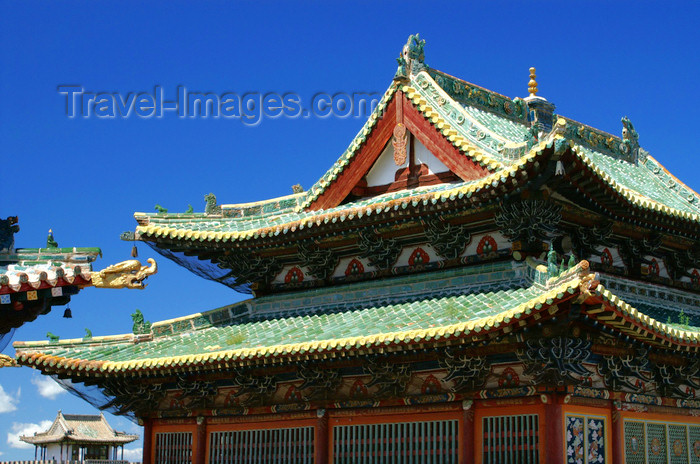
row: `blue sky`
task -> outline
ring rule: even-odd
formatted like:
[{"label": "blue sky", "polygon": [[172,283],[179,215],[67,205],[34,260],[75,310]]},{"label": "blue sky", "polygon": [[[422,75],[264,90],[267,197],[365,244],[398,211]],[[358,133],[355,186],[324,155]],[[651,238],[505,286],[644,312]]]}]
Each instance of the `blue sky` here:
[{"label": "blue sky", "polygon": [[[419,32],[426,41],[426,64],[511,97],[527,95],[528,68],[536,65],[540,94],[557,105],[557,112],[614,134],[621,134],[621,116],[629,116],[640,135],[640,144],[689,186],[699,190],[697,128],[700,33],[696,25],[700,6],[695,2],[577,2],[568,8],[561,2],[486,2],[461,4],[416,2],[317,2],[279,4],[271,2],[149,2],[124,1],[40,3],[0,0],[0,140],[2,217],[19,215],[21,230],[15,239],[18,247],[43,246],[50,227],[61,246],[100,246],[105,256],[96,262],[96,269],[129,258],[131,244],[119,241],[119,233],[135,228],[134,211],[152,211],[157,202],[173,212],[204,208],[203,195],[213,191],[221,203],[247,202],[289,194],[294,183],[308,188],[337,159],[364,121],[356,118],[267,118],[254,128],[235,119],[179,118],[172,113],[160,118],[67,118],[64,97],[57,92],[57,85],[78,85],[92,92],[151,92],[160,85],[168,97],[179,87],[216,93],[295,92],[306,102],[317,92],[384,92],[396,71],[396,59],[409,34]],[[42,340],[48,330],[65,338],[82,337],[87,326],[97,336],[131,331],[131,313],[138,307],[151,322],[214,308],[243,298],[232,290],[202,279],[157,256],[161,268],[145,291],[85,289],[70,303],[74,319],[63,319],[61,307],[16,331],[14,340]],[[95,409],[66,393],[56,394],[34,370],[22,369],[0,369],[0,460],[32,458],[33,450],[12,447],[7,438],[30,425],[53,419],[58,408],[67,413],[95,413]],[[137,431],[136,427],[122,418],[108,417],[117,430]],[[140,260],[154,255],[141,245]]]}]

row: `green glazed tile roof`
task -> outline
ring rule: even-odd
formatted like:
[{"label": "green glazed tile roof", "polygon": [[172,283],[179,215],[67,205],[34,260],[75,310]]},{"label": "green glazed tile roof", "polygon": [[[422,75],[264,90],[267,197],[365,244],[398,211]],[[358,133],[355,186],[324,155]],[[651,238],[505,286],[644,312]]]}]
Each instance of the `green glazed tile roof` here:
[{"label": "green glazed tile roof", "polygon": [[636,164],[623,161],[585,147],[581,147],[579,154],[588,159],[592,165],[608,176],[613,181],[624,188],[632,191],[636,195],[677,210],[693,214],[700,214],[700,199],[696,193],[681,183],[671,175],[655,160],[650,156]]},{"label": "green glazed tile roof", "polygon": [[[320,214],[316,211],[301,211],[288,210],[280,212],[252,218],[244,217],[232,217],[214,218],[203,215],[160,215],[148,216],[149,225],[156,226],[162,224],[177,230],[190,231],[225,232],[244,232],[264,228],[296,223],[308,218],[314,218]],[[361,210],[388,203],[394,200],[407,199],[423,194],[438,193],[461,187],[473,186],[479,181],[472,181],[453,184],[440,184],[408,190],[403,190],[358,200],[349,205],[342,205],[323,211],[329,214],[351,210]],[[343,221],[347,218],[340,215],[337,220]],[[148,227],[142,227],[140,231],[145,231]],[[144,213],[137,213],[138,218]],[[361,217],[363,213],[355,213]]]},{"label": "green glazed tile roof", "polygon": [[129,364],[133,362],[148,363],[183,357],[207,356],[212,353],[243,351],[269,356],[286,346],[294,346],[303,353],[312,344],[323,344],[324,339],[340,349],[363,346],[359,340],[381,337],[389,344],[394,336],[406,341],[446,336],[454,332],[454,325],[491,326],[497,323],[507,323],[518,314],[526,314],[557,298],[569,298],[577,287],[572,279],[563,279],[561,285],[546,289],[533,281],[535,271],[526,266],[505,262],[437,272],[428,279],[411,276],[389,279],[369,285],[358,283],[343,286],[331,292],[326,289],[299,292],[286,298],[274,296],[245,301],[206,313],[153,324],[153,340],[135,343],[132,336],[95,337],[89,340],[66,340],[55,343],[41,342],[15,343],[19,358],[39,352],[54,359],[67,358],[89,362]]},{"label": "green glazed tile roof", "polygon": [[[357,211],[365,211],[371,215],[372,208],[399,200],[420,197],[422,201],[443,201],[446,194],[450,199],[473,195],[500,184],[511,188],[514,183],[507,180],[539,157],[546,156],[544,148],[562,137],[574,150],[579,158],[618,194],[637,207],[700,223],[700,196],[670,174],[654,159],[643,151],[638,161],[630,160],[620,149],[621,139],[567,118],[561,118],[566,129],[559,133],[551,132],[542,143],[527,150],[526,104],[520,99],[511,99],[431,69],[412,76],[407,85],[392,84],[358,134],[336,162],[307,192],[245,205],[223,205],[221,217],[202,214],[158,214],[135,213],[140,225],[137,230],[142,236],[200,240],[229,241],[283,233],[329,221],[343,221],[361,216]],[[406,190],[362,200],[321,211],[307,211],[308,207],[329,187],[354,158],[392,98],[398,90],[465,156],[487,168],[493,174],[475,181]],[[413,201],[403,201],[399,207],[409,207]]]},{"label": "green glazed tile roof", "polygon": [[[462,287],[464,291],[440,296],[431,291],[406,293],[404,299],[384,302],[367,298],[353,308],[343,308],[304,315],[274,314],[260,315],[252,307],[255,301],[246,301],[210,312],[155,324],[149,337],[127,335],[55,342],[15,342],[18,363],[36,367],[47,373],[60,369],[105,372],[168,369],[214,362],[239,362],[312,355],[330,352],[381,349],[391,346],[431,343],[447,339],[473,337],[477,341],[491,330],[509,332],[527,324],[526,319],[539,319],[542,310],[554,314],[561,302],[574,298],[589,302],[592,316],[622,332],[656,344],[660,343],[678,349],[699,349],[700,333],[689,327],[681,328],[658,321],[626,303],[599,284],[587,270],[589,265],[585,261],[558,277],[546,280],[546,275],[531,269],[523,273],[521,268],[493,268],[492,271],[510,274],[499,285],[492,281],[492,289],[472,285]],[[528,274],[530,285],[517,287],[512,278]],[[297,294],[313,303],[314,291]],[[362,283],[346,286],[346,292],[362,288]],[[412,286],[399,281],[390,282],[405,289]],[[488,271],[474,276],[489,279]],[[456,279],[469,275],[455,273]],[[449,276],[444,276],[443,282],[451,281]],[[595,303],[603,303],[602,310]]]}]

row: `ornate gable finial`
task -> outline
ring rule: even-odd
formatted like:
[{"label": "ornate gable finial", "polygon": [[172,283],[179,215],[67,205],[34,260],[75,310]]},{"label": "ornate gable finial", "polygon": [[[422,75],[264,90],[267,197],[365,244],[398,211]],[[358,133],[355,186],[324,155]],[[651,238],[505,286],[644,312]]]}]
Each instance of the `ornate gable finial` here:
[{"label": "ornate gable finial", "polygon": [[536,80],[536,71],[535,67],[531,67],[529,70],[530,74],[530,80],[528,84],[529,95],[532,96],[536,96],[538,91],[538,88]]},{"label": "ornate gable finial", "polygon": [[397,78],[402,77],[407,78],[424,70],[426,66],[424,63],[424,52],[425,40],[420,39],[419,34],[409,35],[407,42],[404,46],[400,55],[397,59],[399,65],[395,77]]},{"label": "ornate gable finial", "polygon": [[555,105],[544,98],[537,95],[538,89],[538,85],[536,79],[536,68],[530,67],[530,80],[528,84],[529,95],[524,100],[528,105],[528,119],[531,128],[534,127],[533,130],[538,132],[538,138],[552,130],[553,124],[553,117]]}]

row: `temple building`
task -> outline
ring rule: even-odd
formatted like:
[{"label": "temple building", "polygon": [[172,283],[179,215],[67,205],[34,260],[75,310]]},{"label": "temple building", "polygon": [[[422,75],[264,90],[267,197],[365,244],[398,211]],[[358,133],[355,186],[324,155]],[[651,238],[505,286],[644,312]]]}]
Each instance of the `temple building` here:
[{"label": "temple building", "polygon": [[250,299],[219,308],[193,308],[194,315],[137,326],[132,334],[53,342],[15,342],[16,362],[103,394],[99,406],[136,418],[145,425],[143,464],[294,463],[634,463],[700,463],[700,250],[700,196],[671,174],[639,144],[640,137],[628,118],[623,118],[619,137],[556,114],[554,104],[539,95],[534,68],[525,98],[510,98],[426,66],[423,41],[416,34],[403,47],[396,76],[369,119],[327,172],[306,191],[297,186],[289,196],[252,203],[222,204],[210,193],[203,213],[135,213],[136,229],[122,238],[142,242],[195,273],[251,295]]},{"label": "temple building", "polygon": [[119,459],[118,455],[121,448],[121,460],[123,460],[123,446],[138,439],[138,435],[128,434],[122,432],[114,431],[102,414],[96,415],[74,415],[64,414],[59,410],[54,421],[47,431],[36,433],[32,436],[21,436],[20,440],[35,446],[35,459],[50,460],[61,462],[68,461],[103,460],[115,461]]}]

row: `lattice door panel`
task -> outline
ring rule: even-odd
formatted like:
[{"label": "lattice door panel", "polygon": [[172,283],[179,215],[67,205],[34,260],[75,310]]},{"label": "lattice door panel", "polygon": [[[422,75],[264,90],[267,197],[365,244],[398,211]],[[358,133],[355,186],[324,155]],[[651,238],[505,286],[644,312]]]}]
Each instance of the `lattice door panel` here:
[{"label": "lattice door panel", "polygon": [[665,424],[651,423],[646,423],[647,447],[647,460],[648,464],[667,464],[667,453],[666,426]]},{"label": "lattice door panel", "polygon": [[625,445],[625,462],[628,464],[646,464],[644,445],[646,442],[644,431],[644,423],[642,422],[625,421],[624,425]]},{"label": "lattice door panel", "polygon": [[537,413],[528,415],[483,417],[483,464],[524,464],[539,463],[539,423]]},{"label": "lattice door panel", "polygon": [[688,460],[687,427],[684,425],[670,425],[669,423],[668,431],[669,460],[670,464],[688,464]]},{"label": "lattice door panel", "polygon": [[297,427],[293,428],[265,429],[215,432],[210,433],[210,464],[312,464],[314,457],[314,427]]},{"label": "lattice door panel", "polygon": [[689,448],[690,464],[700,464],[700,426],[689,426],[688,429]]},{"label": "lattice door panel", "polygon": [[192,464],[192,433],[186,432],[164,432],[155,434],[155,464]]},{"label": "lattice door panel", "polygon": [[434,421],[357,425],[337,426],[333,427],[333,464],[391,463],[412,464],[456,464],[458,460],[458,420],[448,420],[446,421]]}]

